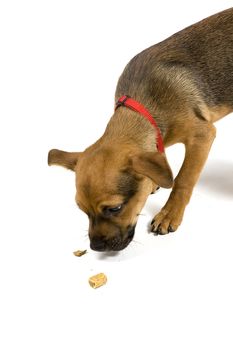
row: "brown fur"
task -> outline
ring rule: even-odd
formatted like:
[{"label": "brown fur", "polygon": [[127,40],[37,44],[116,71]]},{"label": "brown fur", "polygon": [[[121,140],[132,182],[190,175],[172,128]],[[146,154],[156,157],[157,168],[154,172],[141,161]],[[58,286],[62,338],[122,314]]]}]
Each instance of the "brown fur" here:
[{"label": "brown fur", "polygon": [[[72,153],[55,150],[49,152],[49,164],[62,165],[76,172],[77,202],[81,209],[86,212],[90,219],[89,234],[92,248],[98,250],[121,250],[132,240],[138,216],[148,196],[157,186],[173,188],[167,203],[152,221],[152,232],[164,234],[177,229],[181,222],[185,208],[189,201],[194,186],[198,179],[207,157],[216,132],[212,123],[233,111],[233,7],[191,26],[160,43],[145,50],[133,58],[126,67],[119,80],[116,91],[116,100],[126,94],[144,104],[154,117],[162,132],[165,148],[178,142],[184,143],[186,150],[184,162],[173,184],[172,174],[165,156],[156,152],[155,135],[154,128],[139,114],[124,107],[118,108],[110,120],[103,136],[94,144],[81,153]],[[120,210],[115,210],[121,204]]]}]

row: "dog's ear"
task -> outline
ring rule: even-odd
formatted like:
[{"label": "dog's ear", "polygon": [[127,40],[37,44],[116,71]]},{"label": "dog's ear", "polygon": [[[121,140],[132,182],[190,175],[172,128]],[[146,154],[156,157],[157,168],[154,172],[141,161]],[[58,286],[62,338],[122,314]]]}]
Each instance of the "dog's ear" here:
[{"label": "dog's ear", "polygon": [[48,165],[59,165],[71,170],[74,170],[79,158],[81,154],[81,152],[67,152],[55,149],[53,149],[49,151],[48,156]]},{"label": "dog's ear", "polygon": [[135,155],[131,158],[131,166],[136,172],[149,178],[160,187],[171,188],[173,184],[173,177],[171,169],[167,161],[165,154],[157,152],[146,152]]}]

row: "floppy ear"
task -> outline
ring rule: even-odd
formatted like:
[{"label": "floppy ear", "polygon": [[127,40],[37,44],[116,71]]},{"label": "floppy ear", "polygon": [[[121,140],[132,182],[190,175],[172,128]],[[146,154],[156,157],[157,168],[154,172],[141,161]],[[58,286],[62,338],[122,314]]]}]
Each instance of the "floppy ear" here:
[{"label": "floppy ear", "polygon": [[132,162],[132,167],[136,172],[149,178],[156,184],[161,187],[168,188],[172,187],[173,183],[173,177],[171,169],[167,161],[165,154],[160,153],[156,152],[145,152],[134,156],[131,158]]},{"label": "floppy ear", "polygon": [[75,170],[74,169],[77,163],[78,159],[81,154],[81,152],[67,152],[55,149],[53,149],[49,151],[48,156],[48,165],[59,165],[71,170]]}]

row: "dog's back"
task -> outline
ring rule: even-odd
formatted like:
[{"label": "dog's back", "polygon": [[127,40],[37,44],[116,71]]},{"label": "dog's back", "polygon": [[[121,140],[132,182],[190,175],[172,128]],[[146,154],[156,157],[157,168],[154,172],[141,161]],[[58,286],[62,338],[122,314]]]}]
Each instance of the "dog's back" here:
[{"label": "dog's back", "polygon": [[174,69],[184,71],[191,76],[192,81],[198,88],[202,95],[206,104],[210,106],[228,106],[233,108],[233,8],[230,8],[193,25],[175,34],[162,42],[151,47],[145,50],[133,58],[127,66],[120,79],[117,90],[117,96],[123,93],[128,93],[134,95],[135,90],[143,86],[143,94],[141,90],[139,95],[147,94],[158,101],[161,97],[159,90],[159,80],[161,69],[169,77]]}]

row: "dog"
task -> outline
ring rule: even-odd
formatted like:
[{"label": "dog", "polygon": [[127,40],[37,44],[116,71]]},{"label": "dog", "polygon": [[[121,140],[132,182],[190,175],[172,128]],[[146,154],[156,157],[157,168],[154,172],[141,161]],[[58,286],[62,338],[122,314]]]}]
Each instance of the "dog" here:
[{"label": "dog", "polygon": [[[76,172],[76,204],[89,216],[89,236],[91,249],[98,251],[118,251],[124,249],[133,239],[138,216],[146,201],[147,197],[159,187],[172,188],[168,201],[151,222],[151,231],[162,235],[177,230],[182,220],[185,208],[189,201],[194,187],[199,177],[216,134],[215,122],[233,111],[233,7],[201,21],[177,33],[165,40],[139,53],[127,65],[118,81],[115,97],[115,110],[102,137],[82,152],[67,152],[54,149],[49,152],[48,165],[59,165]],[[172,172],[165,155],[164,148],[177,143],[183,143],[185,147],[185,157],[177,177],[173,180]]]}]

